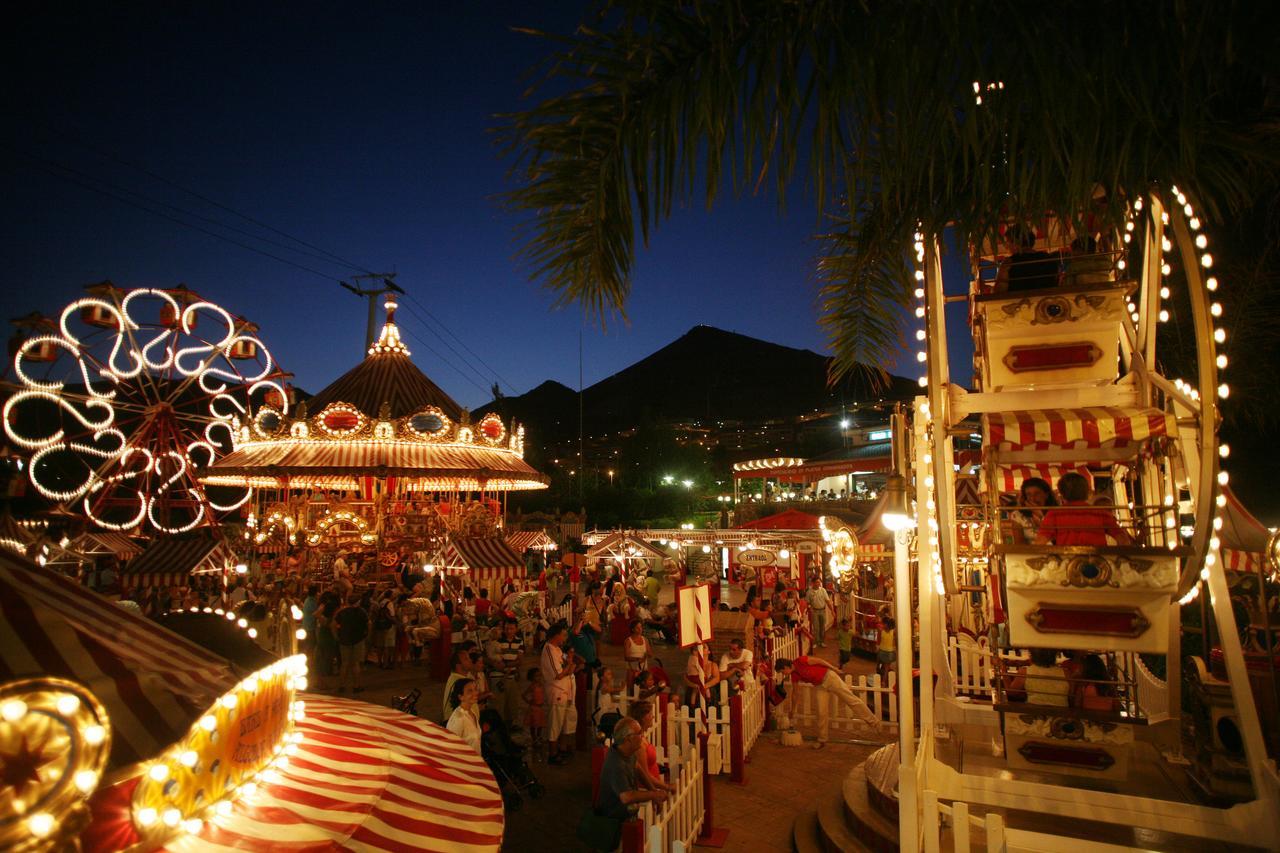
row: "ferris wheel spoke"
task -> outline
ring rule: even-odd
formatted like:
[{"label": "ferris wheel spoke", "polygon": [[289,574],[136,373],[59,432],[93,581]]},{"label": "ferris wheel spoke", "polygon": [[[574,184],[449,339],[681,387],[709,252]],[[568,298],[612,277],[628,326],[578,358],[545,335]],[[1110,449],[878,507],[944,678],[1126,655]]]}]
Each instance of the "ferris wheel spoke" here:
[{"label": "ferris wheel spoke", "polygon": [[[230,362],[235,336],[244,332],[228,311],[191,294],[149,289],[108,289],[98,298],[73,303],[60,314],[61,347],[82,356],[79,365],[85,378],[49,390],[52,378],[29,379],[19,372],[14,392],[21,395],[13,419],[48,417],[39,406],[58,406],[60,428],[34,441],[29,450],[52,460],[55,453],[68,461],[26,467],[41,494],[87,515],[95,524],[113,529],[144,529],[172,533],[215,522],[219,515],[241,506],[247,498],[237,492],[219,505],[198,482],[202,471],[227,449],[227,442],[209,442],[205,435],[209,425],[229,422],[209,410],[214,399],[234,400],[248,410],[251,389],[272,370],[271,354],[255,336],[258,378],[250,378],[238,363]],[[57,481],[70,463],[87,476],[73,499]],[[196,314],[214,335],[195,335]],[[221,335],[206,312],[222,317],[226,335]],[[51,479],[52,488],[38,482],[42,478]],[[196,446],[207,446],[207,452],[195,453]],[[45,372],[68,369],[55,365]],[[99,388],[112,396],[97,396]]]}]

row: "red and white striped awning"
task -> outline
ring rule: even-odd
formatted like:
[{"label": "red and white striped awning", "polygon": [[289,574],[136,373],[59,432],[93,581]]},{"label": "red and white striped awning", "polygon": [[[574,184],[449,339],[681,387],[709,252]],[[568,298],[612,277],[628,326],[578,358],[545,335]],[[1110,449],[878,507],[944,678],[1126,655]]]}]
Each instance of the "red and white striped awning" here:
[{"label": "red and white striped awning", "polygon": [[555,550],[559,546],[543,531],[513,531],[506,533],[505,539],[516,553],[522,553],[528,550]]},{"label": "red and white striped awning", "polygon": [[[1027,452],[1070,451],[1080,454],[1075,461],[1128,458],[1141,442],[1157,437],[1176,435],[1176,420],[1172,415],[1150,408],[1097,407],[1091,408],[988,413],[983,416],[985,447],[1006,458],[1012,453]],[[1016,461],[1036,461],[1019,457]]]},{"label": "red and white striped awning", "polygon": [[1039,478],[1054,486],[1062,475],[1069,472],[1079,473],[1091,479],[1090,466],[1083,464],[1065,463],[1055,464],[1044,463],[1040,464],[1014,465],[1003,465],[997,467],[995,488],[1001,492],[1018,492],[1026,479]]},{"label": "red and white striped awning", "polygon": [[503,538],[496,537],[460,538],[451,540],[445,551],[444,566],[446,571],[452,573],[470,573],[472,579],[478,581],[524,579],[527,571],[522,559]]},{"label": "red and white striped awning", "polygon": [[36,675],[58,675],[86,684],[107,708],[112,725],[111,769],[154,757],[180,738],[209,706],[239,681],[225,660],[83,588],[70,579],[0,549],[0,682]]},{"label": "red and white striped awning", "polygon": [[1232,549],[1225,546],[1220,550],[1224,568],[1228,570],[1240,572],[1257,573],[1263,569],[1265,553]]},{"label": "red and white striped awning", "polygon": [[305,694],[306,714],[296,727],[304,737],[278,781],[261,783],[252,798],[237,798],[230,816],[209,818],[199,834],[182,837],[164,849],[172,851],[238,851],[258,849],[297,851],[326,851],[344,849],[379,851],[423,850],[486,853],[500,850],[504,825],[503,802],[494,777],[478,753],[446,729],[423,720],[369,703]]}]

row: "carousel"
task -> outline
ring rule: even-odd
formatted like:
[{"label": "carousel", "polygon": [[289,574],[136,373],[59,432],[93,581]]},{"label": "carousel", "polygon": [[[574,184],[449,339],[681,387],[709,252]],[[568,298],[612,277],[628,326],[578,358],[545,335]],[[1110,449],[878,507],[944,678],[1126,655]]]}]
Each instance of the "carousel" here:
[{"label": "carousel", "polygon": [[524,578],[525,562],[502,535],[505,496],[511,491],[546,488],[547,479],[524,462],[524,429],[490,412],[473,425],[467,412],[414,365],[394,320],[397,302],[387,297],[385,326],[361,363],[289,412],[266,402],[245,412],[234,434],[234,450],[216,461],[200,478],[205,485],[253,489],[246,516],[245,545],[261,568],[279,573],[328,570],[339,557],[366,577],[401,570],[466,576],[477,584]]}]

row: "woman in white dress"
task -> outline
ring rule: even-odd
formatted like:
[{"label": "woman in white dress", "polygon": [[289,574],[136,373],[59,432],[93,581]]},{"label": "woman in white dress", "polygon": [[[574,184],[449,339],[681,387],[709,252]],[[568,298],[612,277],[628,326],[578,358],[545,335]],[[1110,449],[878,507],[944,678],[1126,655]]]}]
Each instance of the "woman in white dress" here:
[{"label": "woman in white dress", "polygon": [[458,679],[451,688],[451,701],[457,701],[458,705],[452,713],[446,725],[447,729],[459,737],[469,745],[479,754],[481,750],[481,733],[477,713],[477,689],[475,681],[471,679]]}]

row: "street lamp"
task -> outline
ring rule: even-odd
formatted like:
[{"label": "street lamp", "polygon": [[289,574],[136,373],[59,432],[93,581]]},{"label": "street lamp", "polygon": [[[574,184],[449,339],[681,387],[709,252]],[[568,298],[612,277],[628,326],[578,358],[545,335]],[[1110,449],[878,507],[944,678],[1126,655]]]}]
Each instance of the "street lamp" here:
[{"label": "street lamp", "polygon": [[885,505],[881,517],[881,522],[886,528],[895,533],[915,526],[915,520],[911,512],[907,497],[905,478],[900,474],[895,474],[888,476],[885,488]]},{"label": "street lamp", "polygon": [[609,480],[610,486],[612,488],[614,475],[615,473],[613,469],[608,469],[607,473]]}]

